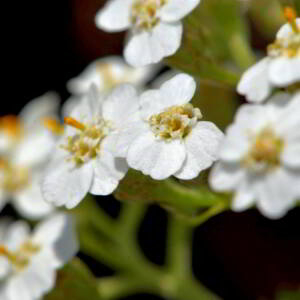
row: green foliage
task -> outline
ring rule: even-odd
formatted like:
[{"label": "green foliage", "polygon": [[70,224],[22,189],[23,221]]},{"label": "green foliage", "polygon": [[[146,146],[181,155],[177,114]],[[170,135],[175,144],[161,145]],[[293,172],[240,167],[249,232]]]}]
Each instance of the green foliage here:
[{"label": "green foliage", "polygon": [[280,291],[277,295],[276,300],[300,300],[300,290],[294,291],[286,290],[282,290],[284,291]]},{"label": "green foliage", "polygon": [[46,300],[64,300],[68,299],[77,300],[87,300],[85,299],[94,300],[99,300],[101,299],[98,293],[97,287],[96,280],[86,266],[79,259],[75,259],[58,272],[57,283],[55,289],[43,298]]}]

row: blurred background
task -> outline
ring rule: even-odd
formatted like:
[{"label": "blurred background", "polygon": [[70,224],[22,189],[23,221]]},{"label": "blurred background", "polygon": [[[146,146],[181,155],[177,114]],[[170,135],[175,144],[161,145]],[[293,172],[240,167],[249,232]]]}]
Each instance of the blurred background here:
[{"label": "blurred background", "polygon": [[[1,103],[1,115],[18,113],[27,102],[49,90],[56,90],[65,102],[69,95],[65,86],[67,80],[79,74],[88,63],[95,59],[103,56],[122,53],[124,34],[107,34],[97,29],[94,24],[94,17],[97,11],[105,1],[97,0],[58,0],[46,1],[28,0],[30,1],[9,2],[8,7],[2,10],[4,30],[2,34],[1,43],[4,54],[2,58],[2,72],[4,76],[2,86],[4,92]],[[300,246],[300,208],[296,208],[278,221],[267,220],[254,210],[239,214],[227,212],[213,218],[195,231],[193,250],[193,266],[196,277],[225,300],[235,300],[274,299],[278,291],[288,289],[300,289],[300,266],[299,262]],[[148,258],[158,264],[162,264],[164,260],[166,213],[162,208],[152,206],[140,229],[140,244]],[[264,50],[269,38],[260,34],[255,25],[251,24],[251,40],[256,49]],[[97,202],[110,214],[117,217],[120,204],[111,197],[102,197]],[[100,276],[113,274],[111,270],[83,255],[81,257],[88,263],[95,275]],[[150,295],[138,295],[127,299],[158,299]],[[209,98],[209,108],[214,111],[219,109],[218,104],[213,102],[213,98]],[[8,206],[2,214],[13,214]],[[222,97],[224,90],[218,90],[218,97]],[[213,87],[208,84],[205,89],[209,90]],[[243,102],[242,97],[237,100]]]}]

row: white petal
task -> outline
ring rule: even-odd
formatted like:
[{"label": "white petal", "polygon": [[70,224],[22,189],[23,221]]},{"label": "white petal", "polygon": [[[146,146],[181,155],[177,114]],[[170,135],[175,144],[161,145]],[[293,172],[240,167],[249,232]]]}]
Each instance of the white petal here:
[{"label": "white petal", "polygon": [[7,229],[4,239],[3,244],[8,247],[9,251],[17,251],[22,244],[27,240],[30,234],[30,228],[28,224],[22,221],[17,221],[19,222],[12,223]]},{"label": "white petal", "polygon": [[144,66],[150,64],[156,63],[162,60],[163,58],[174,54],[178,49],[180,47],[182,34],[182,23],[174,23],[168,24],[161,22],[156,26],[155,26],[151,32],[144,31],[137,33],[132,34],[124,50],[124,56],[127,62],[131,65],[135,67]]},{"label": "white petal", "polygon": [[284,57],[280,57],[272,60],[269,67],[269,78],[271,83],[279,87],[284,87],[300,80],[300,59],[299,57],[293,58]]},{"label": "white petal", "polygon": [[179,140],[175,140],[168,142],[162,141],[155,138],[152,132],[150,132],[141,135],[134,140],[128,151],[127,161],[130,167],[142,171],[146,175],[150,175],[153,179],[161,180],[166,178],[172,175],[178,171],[181,167],[186,157],[186,151],[183,143]]},{"label": "white petal", "polygon": [[245,177],[246,174],[244,170],[237,164],[227,164],[223,162],[218,162],[212,169],[209,178],[209,183],[212,188],[213,189],[217,191],[230,191],[236,189],[237,187],[242,181]]},{"label": "white petal", "polygon": [[160,90],[162,94],[164,106],[166,107],[178,105],[182,105],[187,103],[191,100],[195,93],[196,89],[196,83],[194,79],[190,76],[186,74],[178,74],[171,79],[167,81],[161,86]]},{"label": "white petal", "polygon": [[227,162],[237,162],[241,160],[247,153],[249,150],[250,145],[249,144],[249,140],[247,137],[246,130],[242,130],[244,129],[238,124],[232,124],[226,131],[226,136],[221,144],[219,148],[219,158]]},{"label": "white petal", "polygon": [[159,15],[163,21],[170,22],[178,21],[179,20],[183,18],[193,10],[200,2],[200,0],[169,0],[159,11]]},{"label": "white petal", "polygon": [[240,212],[245,210],[249,208],[254,204],[255,200],[255,198],[251,185],[248,185],[247,182],[243,182],[238,188],[234,196],[232,204],[232,210],[236,212]]},{"label": "white petal", "polygon": [[[289,23],[284,24],[282,27],[281,27],[277,33],[276,38],[278,39],[285,38],[293,31]],[[296,24],[297,23],[299,27],[300,25],[300,18],[297,18],[296,20]]]},{"label": "white petal", "polygon": [[275,171],[271,172],[266,176],[265,175],[265,180],[260,180],[257,186],[257,193],[258,201],[257,205],[262,214],[269,218],[274,219],[280,218],[286,214],[288,210],[292,207],[296,200],[295,197],[295,193],[292,188],[291,185],[290,177],[286,175],[284,171],[279,168]]},{"label": "white petal", "polygon": [[185,140],[185,144],[187,152],[187,156],[185,161],[182,167],[174,176],[180,179],[188,180],[197,177],[202,170],[209,168],[212,164],[217,158],[217,151],[224,136],[222,132],[212,123],[203,121],[198,123],[192,130]]},{"label": "white petal", "polygon": [[95,176],[94,177],[92,186],[90,192],[95,195],[108,195],[112,193],[116,188],[120,180],[124,177],[128,170],[128,166],[124,158],[116,158],[108,151],[102,150],[94,163]]},{"label": "white petal", "polygon": [[249,102],[261,102],[266,99],[269,95],[271,91],[272,87],[271,83],[269,81],[268,75],[268,71],[270,60],[269,58],[265,58],[248,69],[242,76],[237,88],[237,92],[245,96]]},{"label": "white petal", "polygon": [[92,163],[85,163],[77,168],[72,161],[69,162],[64,159],[60,158],[55,160],[51,162],[48,168],[42,181],[41,187],[43,196],[45,200],[57,206],[65,205],[69,209],[74,208],[85,196],[88,192],[91,186],[93,177],[93,170]]},{"label": "white petal", "polygon": [[49,158],[49,156],[53,150],[55,145],[56,140],[52,134],[45,128],[39,128],[39,130],[32,131],[27,134],[22,140],[15,150],[14,157],[14,164],[19,165],[30,167],[35,167],[42,164],[46,163]]},{"label": "white petal", "polygon": [[112,150],[115,154],[117,156],[122,157],[126,157],[128,149],[132,143],[139,135],[148,130],[149,125],[143,121],[137,121],[135,122],[129,123],[116,134],[115,146]]},{"label": "white petal", "polygon": [[33,220],[45,217],[47,215],[54,211],[54,207],[45,201],[42,195],[39,181],[37,178],[32,181],[30,185],[21,191],[16,195],[13,202],[14,206],[20,215]]},{"label": "white petal", "polygon": [[61,213],[57,213],[38,225],[35,230],[33,237],[33,242],[36,242],[38,244],[43,245],[43,247],[50,247],[53,249],[55,256],[55,262],[56,267],[61,266],[68,261],[75,255],[78,250],[78,244],[74,229],[74,224],[72,219],[70,215],[65,214]]},{"label": "white petal", "polygon": [[298,143],[294,143],[290,145],[285,146],[281,156],[281,160],[285,166],[292,168],[295,168],[299,169],[300,167],[300,139],[299,137]]},{"label": "white petal", "polygon": [[42,119],[46,117],[56,117],[58,109],[59,103],[59,96],[53,92],[49,92],[29,102],[22,110],[20,114],[21,120],[25,127],[25,130],[34,130],[38,127],[42,127]]},{"label": "white petal", "polygon": [[133,121],[137,118],[139,107],[139,101],[136,90],[132,85],[127,84],[123,84],[114,89],[111,93],[107,98],[103,106],[103,117],[107,120],[112,121],[115,126],[118,127],[123,123],[126,123],[126,121]]},{"label": "white petal", "polygon": [[97,14],[95,19],[97,27],[106,31],[111,32],[116,32],[125,30],[131,26],[130,21],[131,7],[133,0],[109,0],[105,6]]}]

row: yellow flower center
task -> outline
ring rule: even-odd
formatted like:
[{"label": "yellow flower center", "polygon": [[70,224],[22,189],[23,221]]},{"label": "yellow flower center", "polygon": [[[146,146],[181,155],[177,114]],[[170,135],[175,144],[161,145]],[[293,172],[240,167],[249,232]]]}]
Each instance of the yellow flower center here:
[{"label": "yellow flower center", "polygon": [[31,258],[40,251],[40,246],[36,245],[29,240],[28,240],[20,246],[18,250],[14,252],[8,250],[4,245],[0,245],[0,256],[6,257],[13,267],[13,271],[16,272],[22,271],[23,269],[27,267],[30,262]]},{"label": "yellow flower center", "polygon": [[252,143],[250,150],[245,158],[243,162],[246,167],[255,172],[267,172],[272,170],[280,165],[280,156],[283,150],[284,144],[283,140],[277,136],[274,132],[270,127],[266,127],[255,137]]},{"label": "yellow flower center", "polygon": [[67,142],[65,145],[61,145],[62,148],[67,151],[71,154],[71,160],[73,160],[76,165],[80,165],[96,157],[99,152],[101,143],[104,138],[108,135],[112,127],[110,123],[104,119],[100,118],[90,124],[84,124],[71,117],[66,117],[64,120],[66,124],[78,130],[78,133],[73,136],[67,138]]},{"label": "yellow flower center", "polygon": [[25,188],[30,182],[30,169],[24,166],[16,166],[12,165],[8,162],[0,159],[0,186],[5,192],[10,193],[14,193],[19,191]]},{"label": "yellow flower center", "polygon": [[157,10],[158,10],[167,3],[167,0],[135,0],[135,1],[132,6],[131,15],[131,23],[137,28],[143,30],[150,30],[155,26],[157,25],[159,21],[159,17],[157,15]]},{"label": "yellow flower center", "polygon": [[182,139],[186,137],[192,129],[202,117],[202,115],[199,108],[194,108],[192,104],[186,104],[181,106],[173,106],[166,109],[166,110],[159,114],[151,116],[148,121],[150,125],[151,129],[155,136],[165,140]]},{"label": "yellow flower center", "polygon": [[267,52],[268,51],[269,56],[274,58],[282,56],[290,58],[299,57],[300,57],[300,26],[298,25],[297,24],[296,20],[297,16],[295,11],[294,9],[290,7],[286,7],[284,10],[284,14],[292,29],[292,33],[291,31],[286,37],[276,39],[275,42],[268,46]]}]

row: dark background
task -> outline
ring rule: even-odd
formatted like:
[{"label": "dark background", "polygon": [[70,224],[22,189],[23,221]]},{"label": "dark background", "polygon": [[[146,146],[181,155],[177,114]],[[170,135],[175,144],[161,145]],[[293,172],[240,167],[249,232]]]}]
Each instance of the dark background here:
[{"label": "dark background", "polygon": [[[100,0],[62,0],[42,1],[29,0],[25,1],[11,1],[6,8],[3,2],[1,11],[2,27],[1,48],[5,50],[2,59],[2,88],[1,115],[9,113],[15,114],[30,100],[49,90],[56,90],[65,101],[68,96],[65,86],[66,80],[75,76],[92,60],[105,55],[118,54],[122,52],[123,34],[107,34],[100,31],[94,26],[94,15],[104,2]],[[300,266],[299,262],[300,248],[300,208],[293,210],[285,217],[277,221],[272,221],[262,217],[254,210],[239,214],[228,212],[215,217],[196,230],[194,237],[193,262],[194,272],[200,280],[226,300],[238,300],[273,299],[276,290],[288,288],[295,289],[300,287]],[[140,236],[141,245],[149,259],[159,264],[163,264],[164,254],[166,213],[158,207],[152,207],[141,227]],[[110,213],[116,216],[120,205],[115,200],[102,197],[98,202]],[[82,256],[92,267],[93,272],[98,276],[110,275],[112,271],[99,264],[95,266],[92,260]],[[135,299],[153,299],[153,296],[139,295]]]}]

